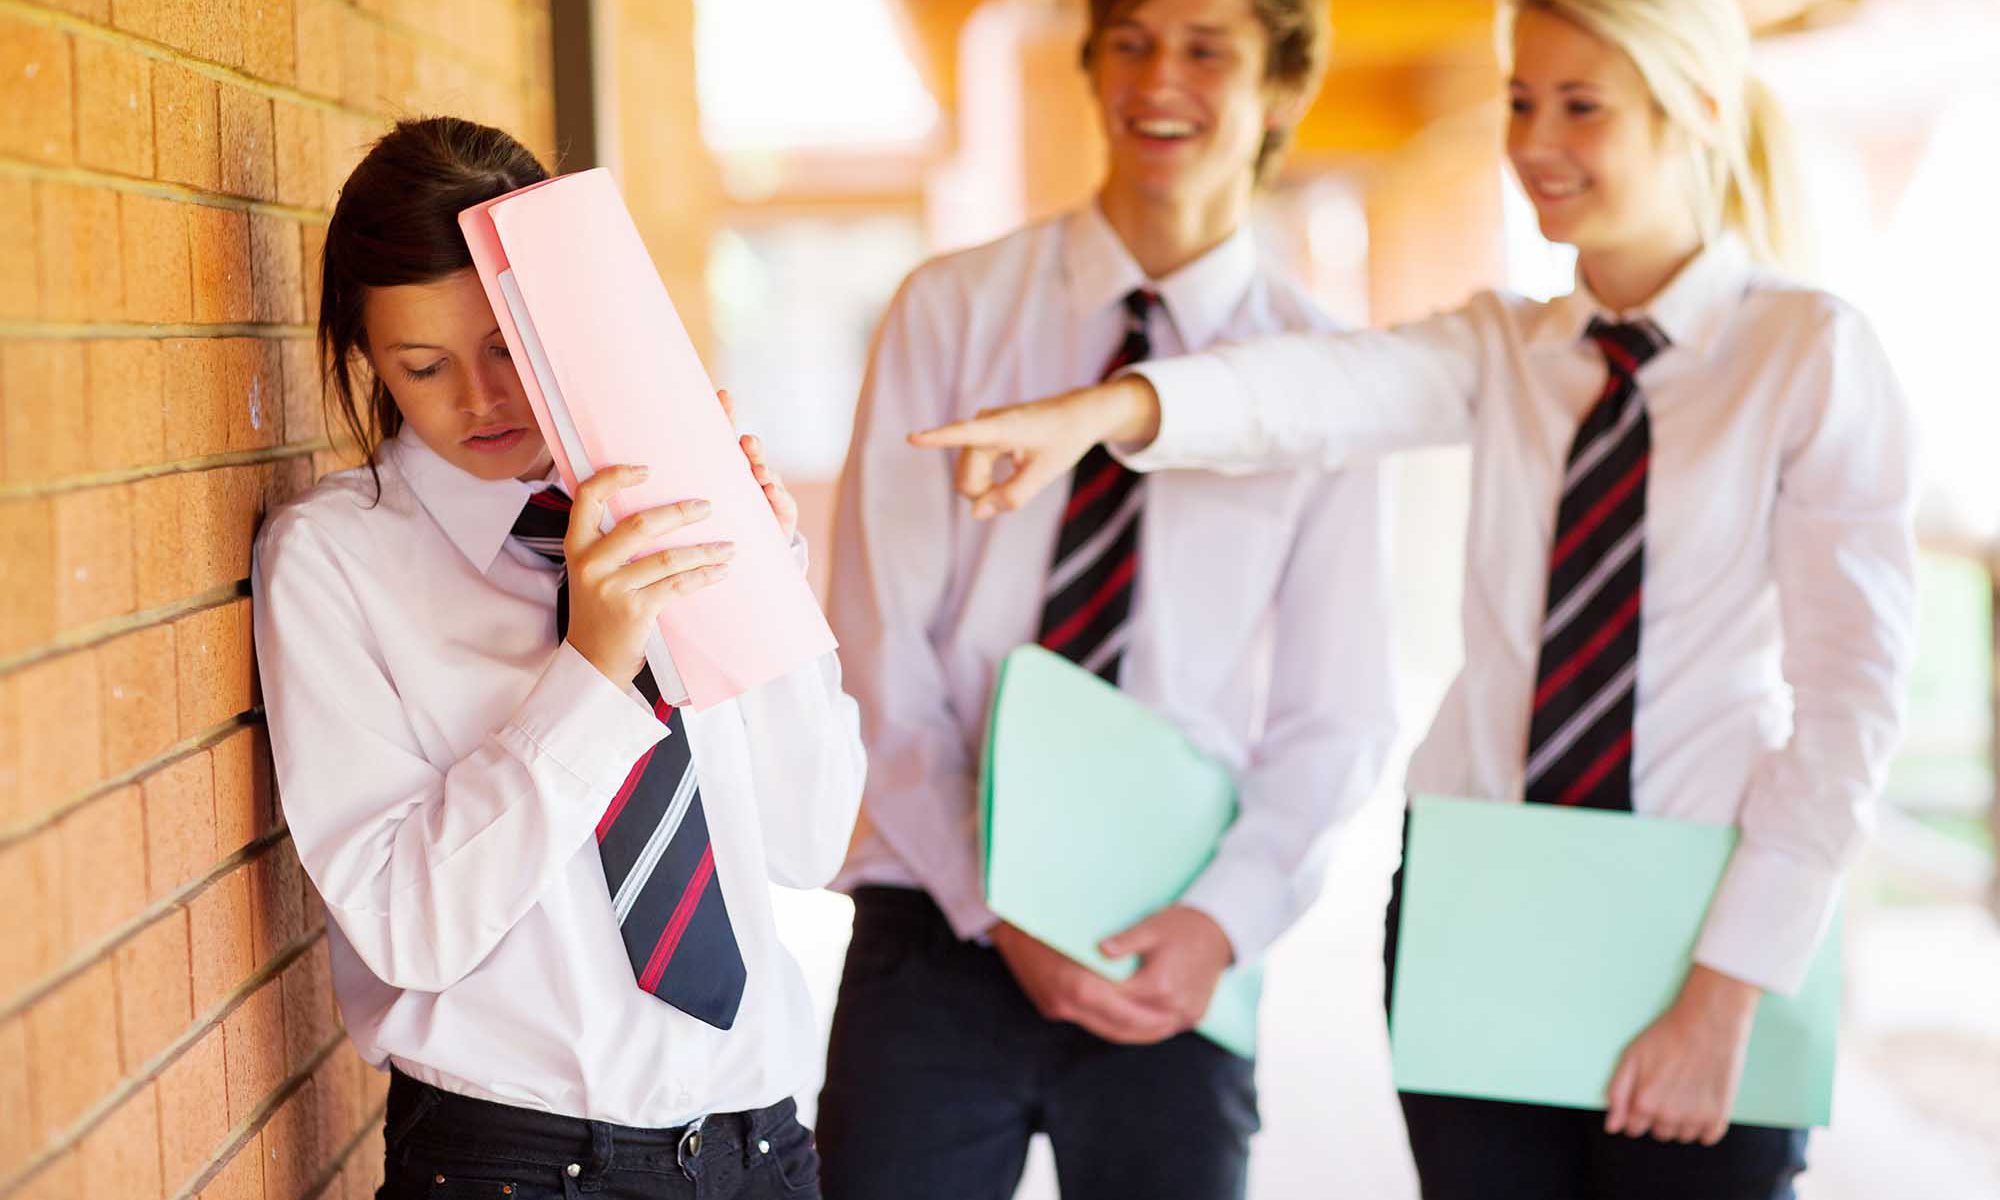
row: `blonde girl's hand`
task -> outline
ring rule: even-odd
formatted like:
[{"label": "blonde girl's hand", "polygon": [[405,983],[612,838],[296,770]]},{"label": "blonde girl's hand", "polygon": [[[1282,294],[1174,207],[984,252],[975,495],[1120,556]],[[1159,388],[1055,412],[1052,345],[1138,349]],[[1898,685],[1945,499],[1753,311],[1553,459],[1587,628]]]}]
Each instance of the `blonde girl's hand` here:
[{"label": "blonde girl's hand", "polygon": [[1027,403],[983,410],[975,418],[908,435],[910,443],[921,448],[959,449],[955,486],[973,505],[973,516],[983,519],[1020,508],[1048,485],[1063,478],[1092,447],[1102,442],[1147,444],[1159,433],[1160,407],[1156,390],[1142,375],[1126,375],[1102,384]]},{"label": "blonde girl's hand", "polygon": [[[790,541],[797,529],[799,512],[796,501],[775,470],[767,462],[761,440],[754,435],[740,435],[739,443],[757,482],[762,489],[786,540]],[[733,428],[735,423],[733,403],[726,388],[716,393]]]},{"label": "blonde girl's hand", "polygon": [[733,542],[713,542],[649,552],[645,548],[671,532],[707,518],[710,508],[707,500],[688,500],[632,514],[605,532],[600,528],[611,495],[646,478],[645,468],[617,465],[600,471],[580,485],[571,510],[564,546],[568,566],[569,620],[566,640],[608,679],[622,687],[637,675],[644,661],[645,646],[662,609],[679,598],[725,579],[735,550]]},{"label": "blonde girl's hand", "polygon": [[1651,1137],[1663,1142],[1717,1144],[1728,1131],[1730,1113],[1741,1076],[1759,992],[1755,986],[1699,965],[1693,967],[1674,1004],[1625,1048],[1608,1088],[1607,1133]]}]

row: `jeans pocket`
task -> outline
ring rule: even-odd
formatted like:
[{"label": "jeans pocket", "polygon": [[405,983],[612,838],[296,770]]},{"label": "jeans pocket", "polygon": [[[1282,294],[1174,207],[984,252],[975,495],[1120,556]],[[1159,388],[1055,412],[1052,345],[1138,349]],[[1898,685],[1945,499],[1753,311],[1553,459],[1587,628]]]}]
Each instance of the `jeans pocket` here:
[{"label": "jeans pocket", "polygon": [[377,1200],[562,1200],[565,1194],[558,1168],[539,1164],[470,1160],[426,1153],[420,1148],[391,1168]]},{"label": "jeans pocket", "polygon": [[792,1113],[788,1113],[761,1136],[769,1144],[769,1151],[760,1151],[760,1162],[768,1166],[787,1197],[817,1197],[820,1165],[812,1134]]}]

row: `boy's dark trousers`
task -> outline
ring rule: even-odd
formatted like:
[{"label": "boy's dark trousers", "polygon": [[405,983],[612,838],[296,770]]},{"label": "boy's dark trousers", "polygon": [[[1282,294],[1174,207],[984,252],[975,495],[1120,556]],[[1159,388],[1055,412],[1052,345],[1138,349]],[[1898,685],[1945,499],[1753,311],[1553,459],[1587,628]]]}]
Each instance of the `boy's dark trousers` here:
[{"label": "boy's dark trousers", "polygon": [[1252,1064],[1189,1032],[1152,1046],[1124,1047],[1039,1015],[995,949],[958,939],[926,892],[872,886],[855,891],[855,924],[836,1006],[818,1128],[826,1200],[1008,1200],[1020,1179],[1030,1140],[1039,1131],[1050,1137],[1062,1195],[1068,1200],[1228,1200],[1244,1196],[1250,1137],[1258,1127]]}]

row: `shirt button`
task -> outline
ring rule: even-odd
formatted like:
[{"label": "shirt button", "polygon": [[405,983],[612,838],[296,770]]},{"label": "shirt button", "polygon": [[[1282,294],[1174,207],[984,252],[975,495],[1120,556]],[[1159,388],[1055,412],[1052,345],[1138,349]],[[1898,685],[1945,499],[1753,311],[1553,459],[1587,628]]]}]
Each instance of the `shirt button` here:
[{"label": "shirt button", "polygon": [[761,1154],[768,1154],[771,1148],[768,1139],[760,1139],[756,1146]]},{"label": "shirt button", "polygon": [[576,1178],[580,1176],[581,1172],[580,1164],[572,1163],[565,1166],[565,1174],[570,1178]]}]

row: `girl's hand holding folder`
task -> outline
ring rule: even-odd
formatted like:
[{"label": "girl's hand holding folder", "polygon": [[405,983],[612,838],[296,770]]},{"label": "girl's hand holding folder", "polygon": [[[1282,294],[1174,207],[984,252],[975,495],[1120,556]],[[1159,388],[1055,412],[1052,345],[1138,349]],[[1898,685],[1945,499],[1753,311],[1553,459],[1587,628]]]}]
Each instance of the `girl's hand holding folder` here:
[{"label": "girl's hand holding folder", "polygon": [[1659,1141],[1715,1145],[1726,1134],[1760,992],[1756,987],[1696,964],[1672,1007],[1628,1045],[1609,1085],[1606,1132],[1636,1137],[1650,1134]]},{"label": "girl's hand holding folder", "polygon": [[570,515],[565,544],[570,594],[569,643],[611,681],[623,688],[643,666],[645,646],[663,608],[678,597],[704,588],[726,577],[734,543],[713,542],[674,548],[635,557],[641,548],[664,535],[707,517],[710,506],[706,500],[688,500],[635,513],[601,533],[606,506],[612,493],[645,480],[648,472],[642,467],[615,466],[600,471],[579,485]]}]

